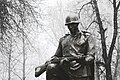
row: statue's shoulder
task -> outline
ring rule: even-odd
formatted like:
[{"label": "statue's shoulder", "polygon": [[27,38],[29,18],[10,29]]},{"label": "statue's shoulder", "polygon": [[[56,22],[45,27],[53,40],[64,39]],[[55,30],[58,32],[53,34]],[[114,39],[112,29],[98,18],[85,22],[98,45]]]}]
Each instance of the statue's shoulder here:
[{"label": "statue's shoulder", "polygon": [[62,41],[66,39],[70,34],[65,34],[61,39],[60,37],[61,41]]}]

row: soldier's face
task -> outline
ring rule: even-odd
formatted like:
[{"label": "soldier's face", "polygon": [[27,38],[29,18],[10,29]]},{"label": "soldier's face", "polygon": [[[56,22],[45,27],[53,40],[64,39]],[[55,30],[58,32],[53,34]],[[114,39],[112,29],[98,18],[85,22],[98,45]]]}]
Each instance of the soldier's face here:
[{"label": "soldier's face", "polygon": [[71,34],[77,33],[75,32],[78,31],[78,24],[74,23],[68,25],[68,29],[70,30]]}]

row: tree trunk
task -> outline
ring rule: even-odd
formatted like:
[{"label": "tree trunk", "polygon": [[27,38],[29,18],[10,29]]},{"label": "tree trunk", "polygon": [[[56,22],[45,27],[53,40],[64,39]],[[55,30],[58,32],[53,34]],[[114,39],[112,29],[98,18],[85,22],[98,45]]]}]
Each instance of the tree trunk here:
[{"label": "tree trunk", "polygon": [[106,80],[112,80],[111,67],[111,65],[109,61],[105,64],[106,72]]},{"label": "tree trunk", "polygon": [[23,41],[23,80],[25,80],[25,42],[24,33],[24,29],[23,32],[23,39],[22,37]]},{"label": "tree trunk", "polygon": [[117,80],[118,70],[117,72],[118,69],[120,57],[120,41],[119,43],[120,39],[120,36],[118,36],[118,37],[117,43],[118,42],[117,46],[118,44],[117,49],[117,54],[116,59],[115,70],[113,78],[113,80]]},{"label": "tree trunk", "polygon": [[10,44],[10,49],[9,54],[9,58],[8,65],[9,63],[8,68],[8,80],[10,80],[11,76],[11,58],[12,46],[12,39],[11,37]]},{"label": "tree trunk", "polygon": [[116,28],[117,30],[116,26],[117,27],[116,21],[117,17],[116,19],[116,12],[114,15],[114,30],[112,42],[110,46],[109,54],[107,55],[106,41],[104,40],[106,39],[105,36],[105,31],[106,31],[103,27],[102,21],[101,20],[99,11],[98,7],[97,2],[96,0],[93,0],[93,4],[95,9],[97,21],[99,26],[100,33],[101,37],[102,51],[103,54],[102,55],[103,58],[105,63],[106,75],[106,80],[112,80],[111,68],[111,64],[112,54],[114,47],[116,39],[117,34],[115,33],[117,33]]},{"label": "tree trunk", "polygon": [[11,52],[9,52],[9,61],[8,72],[8,80],[10,80],[10,79],[11,75],[10,77],[11,73],[11,65],[10,67],[11,63]]},{"label": "tree trunk", "polygon": [[[118,32],[117,33],[118,27],[117,18],[118,10],[120,3],[120,1],[116,7],[116,0],[113,0],[113,4],[114,12],[114,19],[113,17],[114,23],[114,28],[113,41],[112,39],[113,46],[112,45],[111,43],[111,47],[115,46],[113,45],[115,44]],[[119,36],[118,38],[118,44],[117,57],[116,56],[117,59],[116,60],[115,71],[113,79],[114,79],[114,80],[118,78],[116,78],[117,76],[117,70],[119,57]],[[110,57],[112,58],[112,52]],[[110,54],[110,53],[109,52],[109,54]]]}]

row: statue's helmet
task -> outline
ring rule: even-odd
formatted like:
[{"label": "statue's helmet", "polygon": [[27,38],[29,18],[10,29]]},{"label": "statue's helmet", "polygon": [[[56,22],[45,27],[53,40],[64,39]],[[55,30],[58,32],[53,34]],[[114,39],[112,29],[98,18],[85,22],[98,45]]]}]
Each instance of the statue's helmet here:
[{"label": "statue's helmet", "polygon": [[78,16],[73,14],[74,15],[68,15],[66,18],[65,25],[73,24],[74,23],[79,24],[79,21]]}]

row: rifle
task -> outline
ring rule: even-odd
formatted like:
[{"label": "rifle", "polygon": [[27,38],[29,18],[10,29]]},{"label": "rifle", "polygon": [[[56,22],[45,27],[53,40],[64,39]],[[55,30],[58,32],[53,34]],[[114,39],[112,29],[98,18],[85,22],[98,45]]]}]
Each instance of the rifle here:
[{"label": "rifle", "polygon": [[[48,63],[47,62],[44,64],[35,68],[35,77],[39,77],[43,73],[46,71],[47,66],[49,64],[49,62],[51,63],[60,63],[60,64],[64,62],[68,62],[72,60],[77,60],[78,58],[77,57],[59,57],[59,58],[53,58],[53,59],[51,59],[50,61],[48,61]],[[85,56],[81,55],[81,59],[83,59]],[[65,58],[67,58],[65,59]],[[66,60],[67,59],[67,60]]]},{"label": "rifle", "polygon": [[45,64],[42,65],[35,68],[35,77],[39,77],[40,75],[46,71],[46,69],[47,65]]},{"label": "rifle", "polygon": [[[69,61],[78,59],[82,59],[83,60],[86,56],[83,54],[79,54],[79,58],[78,56],[77,58],[78,55],[74,55],[74,53],[72,57],[65,57],[54,58],[49,61],[48,62],[47,64],[47,62],[44,64],[35,68],[35,77],[39,77],[41,74],[45,72],[48,64],[49,64],[49,62],[52,63],[63,63],[65,60],[65,58]],[[78,51],[73,44],[70,44],[70,45],[77,54],[78,52]]]}]

